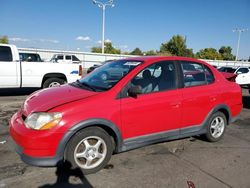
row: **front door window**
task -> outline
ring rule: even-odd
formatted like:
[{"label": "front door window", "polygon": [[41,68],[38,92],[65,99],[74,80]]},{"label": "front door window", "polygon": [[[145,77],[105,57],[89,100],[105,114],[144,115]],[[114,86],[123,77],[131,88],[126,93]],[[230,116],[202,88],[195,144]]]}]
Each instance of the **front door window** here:
[{"label": "front door window", "polygon": [[159,92],[176,88],[176,74],[175,67],[173,62],[160,62],[152,65],[148,67],[143,70],[132,79],[131,84],[140,87],[142,91],[142,94],[150,93],[155,92]]}]

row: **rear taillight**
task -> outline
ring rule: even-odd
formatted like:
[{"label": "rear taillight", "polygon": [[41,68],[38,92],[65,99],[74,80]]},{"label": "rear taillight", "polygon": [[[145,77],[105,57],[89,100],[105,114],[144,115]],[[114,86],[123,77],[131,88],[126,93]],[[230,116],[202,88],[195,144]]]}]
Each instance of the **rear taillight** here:
[{"label": "rear taillight", "polygon": [[79,76],[82,76],[83,74],[83,72],[82,65],[79,65]]}]

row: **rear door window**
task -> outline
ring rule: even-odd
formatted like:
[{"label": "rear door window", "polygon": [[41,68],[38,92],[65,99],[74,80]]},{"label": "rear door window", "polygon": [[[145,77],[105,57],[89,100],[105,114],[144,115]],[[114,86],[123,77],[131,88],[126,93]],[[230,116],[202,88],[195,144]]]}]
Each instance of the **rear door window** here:
[{"label": "rear door window", "polygon": [[13,60],[12,55],[11,48],[7,46],[0,46],[0,61],[12,61]]},{"label": "rear door window", "polygon": [[210,69],[202,64],[191,62],[182,62],[181,65],[182,70],[183,74],[184,84],[185,87],[189,87],[202,85],[206,85],[211,83],[214,82],[214,77]]}]

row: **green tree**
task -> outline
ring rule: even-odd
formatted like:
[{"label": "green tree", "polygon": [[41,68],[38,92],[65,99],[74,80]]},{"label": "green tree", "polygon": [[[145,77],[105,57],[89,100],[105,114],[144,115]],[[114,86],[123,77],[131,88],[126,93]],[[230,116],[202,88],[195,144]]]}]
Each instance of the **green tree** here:
[{"label": "green tree", "polygon": [[167,52],[162,52],[158,51],[157,54],[159,56],[173,56],[171,53],[166,51]]},{"label": "green tree", "polygon": [[[108,54],[121,54],[121,50],[119,49],[114,48],[112,44],[113,43],[107,42],[105,42],[105,47],[104,52]],[[97,53],[101,53],[102,52],[102,48],[100,47],[92,47],[91,50],[91,52]]]},{"label": "green tree", "polygon": [[102,48],[100,47],[92,47],[91,50],[91,52],[96,53],[101,53],[102,52]]},{"label": "green tree", "polygon": [[219,50],[219,52],[223,60],[235,60],[235,57],[232,53],[232,48],[229,46],[222,46]]},{"label": "green tree", "polygon": [[147,56],[153,56],[157,55],[157,52],[154,50],[150,50],[143,53],[144,54]]},{"label": "green tree", "polygon": [[0,38],[0,43],[7,44],[9,43],[8,37],[7,36],[3,36],[1,37]]},{"label": "green tree", "polygon": [[193,54],[193,49],[186,49],[183,54],[182,56],[187,57],[193,57],[191,58],[195,57],[194,52]]},{"label": "green tree", "polygon": [[213,48],[204,48],[206,49],[201,49],[198,53],[197,51],[196,57],[198,58],[205,59],[218,60],[222,59],[221,54],[217,52],[217,50]]},{"label": "green tree", "polygon": [[141,52],[140,48],[136,48],[129,54],[132,55],[143,55],[142,50]]},{"label": "green tree", "polygon": [[192,57],[194,56],[193,51],[192,49],[188,49],[186,45],[186,41],[185,37],[184,37],[180,35],[174,35],[170,40],[165,43],[162,43],[160,49],[160,53],[165,53],[167,52],[173,54],[171,55],[179,56]]}]

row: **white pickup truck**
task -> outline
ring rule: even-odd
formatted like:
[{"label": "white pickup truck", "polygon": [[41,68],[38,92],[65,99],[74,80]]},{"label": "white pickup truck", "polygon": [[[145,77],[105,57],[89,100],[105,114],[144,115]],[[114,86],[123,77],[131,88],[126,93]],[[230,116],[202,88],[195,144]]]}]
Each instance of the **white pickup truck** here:
[{"label": "white pickup truck", "polygon": [[61,63],[60,64],[51,62],[24,62],[20,61],[20,59],[17,47],[14,45],[4,44],[0,44],[0,88],[14,88],[31,87],[35,87],[44,88],[57,86],[66,83],[73,82],[80,78],[82,73],[82,65],[77,64]]}]

